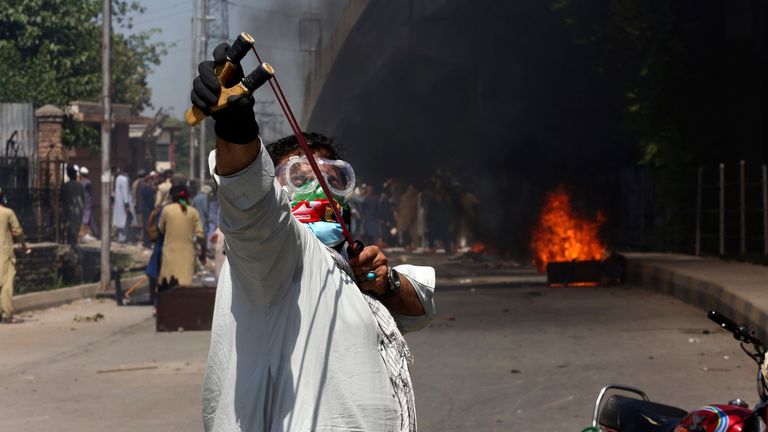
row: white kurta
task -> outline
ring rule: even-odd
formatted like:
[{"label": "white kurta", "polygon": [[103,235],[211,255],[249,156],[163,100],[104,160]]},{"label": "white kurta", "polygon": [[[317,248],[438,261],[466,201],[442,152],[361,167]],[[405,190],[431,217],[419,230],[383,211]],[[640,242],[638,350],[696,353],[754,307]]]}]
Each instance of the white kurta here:
[{"label": "white kurta", "polygon": [[[231,177],[219,178],[220,224],[226,240],[226,260],[222,268],[217,291],[209,355],[203,387],[203,421],[207,431],[398,431],[400,424],[400,413],[377,342],[377,325],[369,307],[354,281],[336,266],[331,256],[319,240],[291,215],[289,202],[274,181],[274,171],[271,160],[262,146],[259,158],[248,168]],[[418,323],[407,324],[416,329],[435,314],[431,298],[434,285],[434,271],[422,267],[420,271],[407,271],[411,280],[417,280],[419,295],[429,313]],[[209,163],[214,173],[215,156],[212,152]]]},{"label": "white kurta", "polygon": [[122,173],[118,175],[115,181],[114,209],[113,214],[112,225],[119,228],[125,228],[127,223],[127,214],[124,206],[129,205],[134,223],[136,220],[133,198],[130,191],[129,177]]}]

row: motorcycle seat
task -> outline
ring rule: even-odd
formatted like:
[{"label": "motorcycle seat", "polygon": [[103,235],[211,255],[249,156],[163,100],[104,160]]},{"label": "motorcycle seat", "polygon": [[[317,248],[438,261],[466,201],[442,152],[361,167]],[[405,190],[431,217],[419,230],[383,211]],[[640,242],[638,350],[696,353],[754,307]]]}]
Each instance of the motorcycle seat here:
[{"label": "motorcycle seat", "polygon": [[619,395],[612,395],[606,402],[601,411],[598,421],[603,426],[621,432],[671,432],[680,421],[687,415],[686,411],[675,407]]}]

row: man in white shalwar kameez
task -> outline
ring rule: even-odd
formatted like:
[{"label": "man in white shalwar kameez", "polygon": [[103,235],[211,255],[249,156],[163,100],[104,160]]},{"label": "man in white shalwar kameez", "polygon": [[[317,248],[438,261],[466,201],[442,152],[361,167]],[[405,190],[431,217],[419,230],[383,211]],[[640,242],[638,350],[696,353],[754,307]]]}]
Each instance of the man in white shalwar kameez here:
[{"label": "man in white shalwar kameez", "polygon": [[133,197],[130,190],[130,181],[128,175],[118,169],[113,170],[119,174],[115,180],[114,203],[112,225],[116,228],[117,234],[117,242],[124,243],[127,239],[127,232],[132,221],[135,222],[136,220]]},{"label": "man in white shalwar kameez", "polygon": [[[203,422],[206,431],[416,431],[416,417],[408,367],[411,357],[400,331],[416,330],[426,325],[435,313],[432,297],[435,280],[433,268],[410,266],[388,267],[385,255],[376,246],[366,247],[359,256],[348,261],[343,256],[343,247],[328,240],[337,235],[333,223],[303,224],[292,214],[291,195],[285,184],[275,177],[275,166],[281,167],[300,153],[287,138],[270,147],[274,161],[262,145],[254,115],[252,97],[230,98],[229,107],[213,113],[218,148],[209,157],[209,166],[217,184],[220,207],[220,227],[225,236],[226,258],[219,277],[208,361],[203,386]],[[224,60],[227,47],[224,43],[214,51],[215,62],[202,62],[193,87],[192,102],[206,113],[216,103],[220,87],[213,68]],[[312,147],[316,155],[333,161],[337,154],[319,134]]]}]

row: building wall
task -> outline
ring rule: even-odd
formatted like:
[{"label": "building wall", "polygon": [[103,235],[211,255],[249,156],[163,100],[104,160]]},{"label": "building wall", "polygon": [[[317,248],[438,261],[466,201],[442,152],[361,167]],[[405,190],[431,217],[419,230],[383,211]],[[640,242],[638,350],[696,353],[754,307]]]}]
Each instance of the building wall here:
[{"label": "building wall", "polygon": [[5,145],[15,130],[17,132],[15,139],[18,145],[18,156],[35,157],[37,148],[36,144],[36,125],[34,109],[32,103],[0,103],[0,138],[2,145],[2,149],[0,149],[0,156],[12,156],[6,153],[6,149]]}]

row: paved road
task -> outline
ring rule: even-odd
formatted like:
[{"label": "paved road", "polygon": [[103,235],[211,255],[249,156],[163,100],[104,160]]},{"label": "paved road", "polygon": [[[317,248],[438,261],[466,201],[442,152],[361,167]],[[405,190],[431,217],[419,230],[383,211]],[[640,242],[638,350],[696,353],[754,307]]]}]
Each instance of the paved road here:
[{"label": "paved road", "polygon": [[[0,326],[0,392],[3,402],[0,406],[0,430],[39,431],[200,431],[200,386],[209,337],[209,332],[155,333],[151,308],[143,306],[117,308],[112,301],[79,302],[35,314],[31,321],[21,324]],[[97,322],[73,321],[76,316],[92,316],[102,313],[106,319]]]},{"label": "paved road", "polygon": [[[439,315],[427,329],[407,336],[417,361],[413,367],[420,431],[576,431],[588,425],[593,399],[604,383],[620,382],[645,388],[653,399],[687,408],[740,396],[752,403],[756,398],[753,382],[754,368],[732,339],[706,320],[703,312],[671,298],[642,290],[622,288],[551,288],[529,283],[500,283],[500,276],[478,277],[477,268],[453,268],[454,285],[439,292]],[[48,431],[53,430],[165,431],[199,431],[200,385],[209,336],[208,332],[155,333],[150,308],[137,306],[118,308],[106,301],[83,301],[35,314],[26,324],[0,326],[0,430]],[[74,322],[75,315],[92,316],[100,312],[106,319],[96,322]],[[531,281],[524,273],[509,280]]]},{"label": "paved road", "polygon": [[709,403],[723,403],[738,396],[754,404],[757,398],[754,383],[756,369],[734,340],[708,321],[703,312],[665,296],[640,290],[621,288],[553,288],[523,286],[508,288],[445,290],[440,294],[440,315],[426,330],[408,337],[415,356],[414,375],[421,431],[579,431],[590,424],[592,405],[599,389],[606,383],[622,383],[644,388],[652,399],[690,409]]}]

